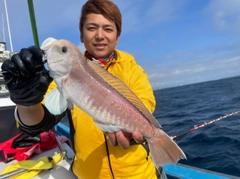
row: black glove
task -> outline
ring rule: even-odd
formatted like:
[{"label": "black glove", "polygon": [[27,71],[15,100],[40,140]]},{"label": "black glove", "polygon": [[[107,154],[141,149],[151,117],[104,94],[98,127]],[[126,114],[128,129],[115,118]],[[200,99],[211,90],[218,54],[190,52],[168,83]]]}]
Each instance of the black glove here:
[{"label": "black glove", "polygon": [[20,53],[14,54],[11,58],[11,60],[5,60],[2,65],[2,73],[7,86],[10,93],[10,97],[13,102],[17,104],[27,106],[34,105],[42,101],[43,97],[47,90],[49,85],[52,81],[52,79],[49,75],[47,70],[44,68],[44,64],[42,58],[42,50],[34,45],[30,47],[21,49]]}]

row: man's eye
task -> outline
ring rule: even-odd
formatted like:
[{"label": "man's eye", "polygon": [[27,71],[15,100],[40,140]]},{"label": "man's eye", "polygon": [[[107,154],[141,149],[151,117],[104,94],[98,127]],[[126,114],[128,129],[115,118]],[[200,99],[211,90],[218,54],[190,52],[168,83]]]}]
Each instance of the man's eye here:
[{"label": "man's eye", "polygon": [[106,28],[105,31],[110,32],[114,31],[110,28]]},{"label": "man's eye", "polygon": [[89,27],[88,30],[92,31],[96,29],[95,27]]}]

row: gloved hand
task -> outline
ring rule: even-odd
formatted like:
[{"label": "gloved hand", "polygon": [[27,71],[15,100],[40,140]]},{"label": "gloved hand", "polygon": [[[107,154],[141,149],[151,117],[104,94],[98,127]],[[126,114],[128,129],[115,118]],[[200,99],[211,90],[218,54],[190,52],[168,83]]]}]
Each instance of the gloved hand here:
[{"label": "gloved hand", "polygon": [[20,53],[14,54],[11,58],[11,60],[5,60],[2,65],[2,73],[7,86],[10,93],[10,97],[13,102],[20,105],[27,106],[35,105],[43,100],[43,97],[46,92],[49,85],[52,81],[52,79],[49,75],[47,70],[44,68],[44,64],[42,60],[42,50],[34,45],[30,47],[21,49]]}]

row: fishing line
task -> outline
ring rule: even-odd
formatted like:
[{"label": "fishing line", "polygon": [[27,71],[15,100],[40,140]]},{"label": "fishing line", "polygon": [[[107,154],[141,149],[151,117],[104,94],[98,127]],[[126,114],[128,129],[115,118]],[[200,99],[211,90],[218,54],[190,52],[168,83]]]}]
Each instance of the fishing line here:
[{"label": "fishing line", "polygon": [[170,137],[173,139],[175,139],[185,135],[192,132],[196,130],[204,127],[208,125],[216,122],[223,119],[237,114],[240,113],[240,111],[235,111],[237,112],[233,112],[224,116],[222,116],[216,119],[212,120],[208,122],[204,122],[203,124],[197,126],[196,124],[192,129],[191,127],[191,129],[181,133],[177,135]]}]

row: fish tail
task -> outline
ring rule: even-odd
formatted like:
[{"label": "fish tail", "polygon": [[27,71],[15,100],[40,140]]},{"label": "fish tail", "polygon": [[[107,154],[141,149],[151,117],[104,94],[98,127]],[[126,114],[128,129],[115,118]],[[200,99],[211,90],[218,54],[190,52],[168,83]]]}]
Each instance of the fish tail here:
[{"label": "fish tail", "polygon": [[186,159],[186,157],[184,153],[180,148],[165,132],[158,128],[154,128],[155,135],[147,140],[149,147],[151,157],[154,164],[157,168],[166,164],[172,163],[176,163],[181,159]]}]

